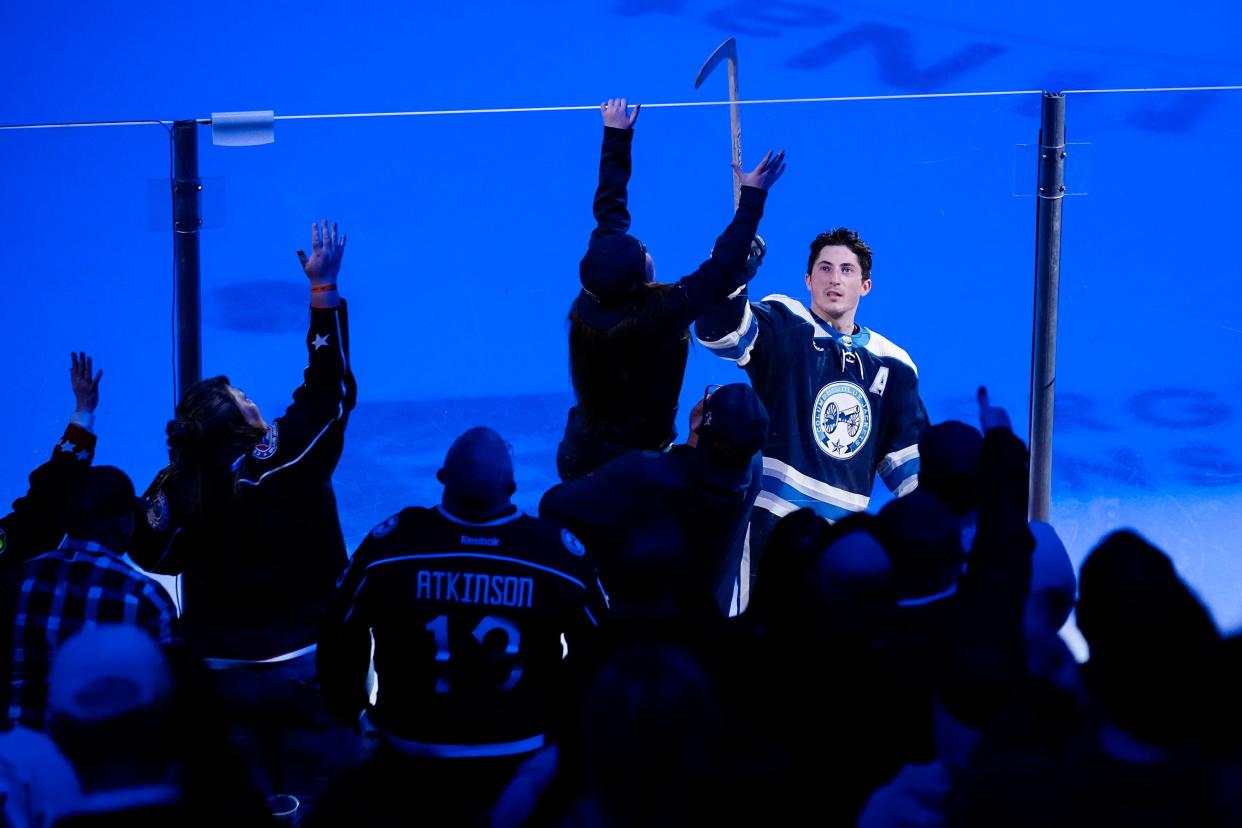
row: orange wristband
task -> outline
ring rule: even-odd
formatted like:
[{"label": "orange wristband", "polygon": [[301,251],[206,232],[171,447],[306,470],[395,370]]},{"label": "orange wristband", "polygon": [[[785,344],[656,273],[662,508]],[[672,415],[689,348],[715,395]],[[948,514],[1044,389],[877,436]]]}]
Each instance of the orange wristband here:
[{"label": "orange wristband", "polygon": [[318,293],[332,291],[337,289],[336,284],[329,284],[325,285],[312,285],[310,289],[312,293]]}]

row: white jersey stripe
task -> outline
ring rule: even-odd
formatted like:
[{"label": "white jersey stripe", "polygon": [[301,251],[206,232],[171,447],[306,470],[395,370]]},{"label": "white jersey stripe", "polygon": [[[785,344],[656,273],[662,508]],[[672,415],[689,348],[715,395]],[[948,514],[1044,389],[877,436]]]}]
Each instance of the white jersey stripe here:
[{"label": "white jersey stripe", "polygon": [[700,338],[700,342],[707,347],[714,350],[721,350],[737,346],[744,335],[748,332],[751,325],[755,323],[749,302],[744,304],[744,309],[741,321],[736,329],[718,339],[708,341]]},{"label": "white jersey stripe", "polygon": [[764,475],[775,478],[808,496],[849,511],[864,511],[869,503],[869,497],[844,490],[808,476],[782,461],[769,457],[764,457],[763,462]]},{"label": "white jersey stripe", "polygon": [[761,491],[756,498],[754,506],[765,510],[780,518],[798,509],[798,507],[781,498]]},{"label": "white jersey stripe", "polygon": [[919,457],[918,443],[891,453],[885,456],[878,466],[877,470],[880,475],[883,476],[893,469],[902,465],[912,459]]},{"label": "white jersey stripe", "polygon": [[902,481],[894,491],[895,497],[901,497],[906,495],[915,490],[918,486],[918,475],[914,474]]},{"label": "white jersey stripe", "polygon": [[763,302],[774,302],[780,304],[813,327],[815,331],[815,336],[822,337],[831,337],[831,335],[806,308],[801,302],[788,296],[780,294],[772,294],[764,297]]}]

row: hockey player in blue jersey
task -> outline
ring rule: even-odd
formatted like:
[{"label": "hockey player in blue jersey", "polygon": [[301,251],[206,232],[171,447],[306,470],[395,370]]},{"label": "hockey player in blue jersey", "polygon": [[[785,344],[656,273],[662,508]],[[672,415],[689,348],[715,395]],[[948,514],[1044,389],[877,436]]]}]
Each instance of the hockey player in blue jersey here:
[{"label": "hockey player in blue jersey", "polygon": [[928,421],[918,392],[917,369],[907,353],[882,336],[854,322],[859,302],[871,289],[872,252],[853,230],[842,228],[819,234],[811,244],[805,281],[811,296],[810,309],[797,299],[777,293],[751,303],[745,289],[700,317],[695,326],[697,339],[716,355],[743,366],[771,418],[764,452],[762,485],[752,515],[748,546],[740,572],[744,607],[770,529],[783,515],[808,506],[830,521],[867,508],[876,472],[897,497],[917,487],[919,438]]}]

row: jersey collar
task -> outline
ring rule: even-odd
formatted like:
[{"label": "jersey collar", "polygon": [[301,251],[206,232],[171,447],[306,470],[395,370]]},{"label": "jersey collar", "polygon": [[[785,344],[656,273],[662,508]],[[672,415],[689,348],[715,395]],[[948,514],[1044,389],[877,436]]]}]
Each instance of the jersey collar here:
[{"label": "jersey collar", "polygon": [[857,332],[853,334],[845,334],[838,331],[815,314],[813,310],[807,309],[818,324],[818,328],[822,330],[822,335],[818,330],[815,339],[831,338],[840,345],[849,348],[866,348],[872,333],[866,327],[856,323]]}]

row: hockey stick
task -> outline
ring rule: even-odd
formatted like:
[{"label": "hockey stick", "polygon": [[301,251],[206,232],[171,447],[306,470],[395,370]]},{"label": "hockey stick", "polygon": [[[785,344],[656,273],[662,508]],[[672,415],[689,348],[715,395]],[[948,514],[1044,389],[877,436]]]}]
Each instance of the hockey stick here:
[{"label": "hockey stick", "polygon": [[[738,78],[738,59],[735,39],[730,37],[717,47],[698,72],[694,85],[697,90],[706,78],[721,61],[728,59],[730,115],[733,162],[740,167],[742,162],[741,137]],[[734,200],[735,210],[740,202],[741,183],[734,173]]]}]

